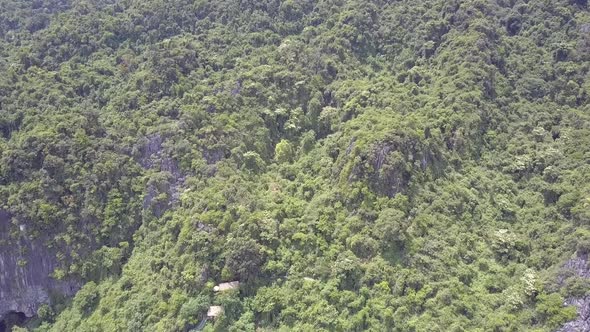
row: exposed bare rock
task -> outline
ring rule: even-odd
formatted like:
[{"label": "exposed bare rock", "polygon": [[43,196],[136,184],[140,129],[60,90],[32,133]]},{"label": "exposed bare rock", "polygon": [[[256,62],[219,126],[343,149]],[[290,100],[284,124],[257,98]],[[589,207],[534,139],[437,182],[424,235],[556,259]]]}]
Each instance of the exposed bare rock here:
[{"label": "exposed bare rock", "polygon": [[140,163],[144,169],[148,169],[154,167],[162,150],[163,139],[160,134],[155,134],[145,139],[146,141],[141,150],[141,156]]},{"label": "exposed bare rock", "polygon": [[[590,332],[590,296],[586,296],[581,298],[569,298],[565,301],[564,305],[573,305],[577,307],[578,311],[578,316],[576,320],[567,323],[560,329],[556,332]],[[576,257],[567,261],[562,268],[562,272],[558,278],[558,282],[561,284],[565,281],[566,275],[573,273],[575,275],[586,279],[590,278],[590,269],[588,265],[588,254],[581,254]]]},{"label": "exposed bare rock", "polygon": [[[53,251],[45,245],[45,241],[41,239],[30,240],[26,235],[26,229],[22,227],[17,227],[12,224],[10,215],[6,211],[0,210],[0,320],[7,314],[11,312],[24,313],[28,318],[35,315],[39,306],[44,303],[48,303],[50,299],[50,294],[54,293],[68,296],[72,295],[78,290],[80,285],[74,281],[58,281],[50,276],[58,264]],[[10,233],[17,234],[11,238]]]},{"label": "exposed bare rock", "polygon": [[433,178],[440,176],[445,165],[441,152],[433,150],[417,137],[410,137],[402,135],[393,137],[373,144],[360,152],[354,152],[355,139],[351,140],[343,157],[348,163],[352,162],[348,176],[348,182],[366,179],[374,191],[392,197],[399,193],[404,193],[413,177],[423,177],[429,172]]},{"label": "exposed bare rock", "polygon": [[[590,278],[590,268],[588,265],[588,254],[582,254],[574,258],[567,261],[563,266],[562,270],[567,271],[574,273],[578,276],[585,278]],[[564,275],[562,274],[559,281],[563,282]]]},{"label": "exposed bare rock", "polygon": [[[151,208],[154,214],[159,217],[167,210],[173,207],[179,201],[180,193],[180,187],[184,184],[185,178],[182,174],[175,160],[167,155],[163,144],[165,140],[158,133],[147,138],[145,144],[142,148],[142,153],[140,163],[145,169],[153,169],[158,170],[164,174],[163,178],[158,181],[149,181],[147,188],[143,206],[145,210]],[[162,201],[155,199],[162,193],[166,194],[166,199]]]},{"label": "exposed bare rock", "polygon": [[[57,280],[51,277],[55,269],[60,266],[56,256],[56,252],[46,245],[48,239],[43,237],[30,239],[25,226],[14,225],[8,212],[0,209],[0,322],[4,315],[12,312],[23,313],[28,317],[34,316],[40,304],[49,303],[51,294],[58,294],[66,296],[73,296],[80,287],[80,282],[73,280]],[[144,208],[151,208],[155,215],[159,216],[172,207],[179,198],[179,189],[184,182],[185,178],[181,173],[175,160],[166,154],[164,143],[165,139],[161,135],[157,134],[146,138],[141,144],[138,157],[140,163],[144,169],[151,169],[160,171],[160,179],[148,183],[147,192],[144,199]],[[166,193],[166,200],[157,200],[161,193]]]},{"label": "exposed bare rock", "polygon": [[575,320],[567,323],[557,332],[586,332],[590,331],[590,295],[582,298],[574,298],[566,300],[566,305],[575,305],[578,309],[578,318]]},{"label": "exposed bare rock", "polygon": [[203,156],[207,163],[207,164],[211,165],[216,163],[220,161],[225,157],[225,153],[223,150],[219,149],[215,149],[211,150],[205,149],[203,152]]}]

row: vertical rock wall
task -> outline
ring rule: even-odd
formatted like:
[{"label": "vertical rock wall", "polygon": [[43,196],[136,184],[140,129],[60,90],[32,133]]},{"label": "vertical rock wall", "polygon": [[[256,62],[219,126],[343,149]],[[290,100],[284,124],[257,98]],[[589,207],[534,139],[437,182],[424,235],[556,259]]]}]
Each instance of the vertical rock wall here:
[{"label": "vertical rock wall", "polygon": [[[574,305],[578,310],[578,316],[574,321],[568,322],[556,332],[586,332],[590,331],[590,296],[585,296],[580,298],[568,298],[564,304],[565,305]],[[588,254],[580,254],[573,258],[567,261],[562,268],[562,274],[559,278],[559,283],[562,284],[565,278],[564,274],[572,274],[581,278],[588,279],[590,278],[590,268],[588,260]]]},{"label": "vertical rock wall", "polygon": [[[54,253],[44,245],[43,239],[29,240],[26,236],[26,230],[22,230],[12,224],[10,216],[6,211],[0,210],[0,320],[6,314],[11,311],[24,313],[28,317],[35,315],[38,308],[41,304],[49,302],[50,296],[53,292],[64,295],[73,295],[79,287],[77,283],[73,282],[55,280],[49,276],[58,265]],[[10,234],[16,232],[20,233],[19,239],[15,240]]]}]

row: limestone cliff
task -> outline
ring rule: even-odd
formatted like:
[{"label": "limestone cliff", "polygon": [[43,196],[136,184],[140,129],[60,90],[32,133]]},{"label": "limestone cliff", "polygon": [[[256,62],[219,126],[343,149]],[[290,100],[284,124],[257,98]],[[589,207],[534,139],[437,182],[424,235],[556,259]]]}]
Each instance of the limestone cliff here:
[{"label": "limestone cliff", "polygon": [[21,312],[30,317],[34,315],[41,304],[49,302],[51,294],[73,295],[79,287],[77,283],[72,281],[59,281],[49,277],[58,263],[53,251],[46,247],[42,239],[29,239],[26,235],[26,229],[22,229],[12,224],[10,215],[6,211],[0,210],[0,321],[8,312]]}]

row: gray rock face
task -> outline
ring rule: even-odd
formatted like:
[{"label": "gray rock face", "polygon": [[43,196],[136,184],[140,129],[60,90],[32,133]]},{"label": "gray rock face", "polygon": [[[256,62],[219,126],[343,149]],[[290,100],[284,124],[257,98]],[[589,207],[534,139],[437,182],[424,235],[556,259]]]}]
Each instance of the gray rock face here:
[{"label": "gray rock face", "polygon": [[[151,210],[155,216],[160,217],[163,213],[171,208],[178,202],[180,195],[180,188],[184,183],[185,177],[181,172],[176,161],[167,154],[163,145],[165,141],[158,133],[145,139],[146,142],[142,148],[140,163],[144,169],[151,169],[158,170],[167,176],[160,181],[149,181],[147,188],[143,206],[144,210]],[[160,202],[155,202],[155,198],[162,193],[166,193],[168,197],[167,200]]]},{"label": "gray rock face", "polygon": [[[568,298],[565,303],[567,305],[573,305],[577,307],[578,311],[578,317],[573,321],[568,322],[556,332],[590,332],[590,296],[586,296],[581,298]],[[562,269],[564,273],[572,273],[578,276],[586,279],[590,278],[590,268],[588,265],[588,254],[583,254],[567,261],[564,265]],[[564,275],[559,277],[559,283],[563,283],[565,279]]]},{"label": "gray rock face", "polygon": [[[24,313],[28,317],[34,316],[41,304],[49,303],[52,295],[73,296],[79,289],[81,285],[79,281],[71,280],[57,280],[49,276],[60,266],[54,251],[46,246],[46,240],[42,237],[31,240],[26,229],[12,223],[11,217],[8,212],[0,209],[0,322],[7,313],[14,312]],[[151,209],[155,215],[159,216],[169,209],[179,200],[179,187],[183,184],[185,179],[174,160],[165,154],[164,139],[158,134],[146,138],[140,152],[140,164],[146,169],[152,169],[160,171],[164,176],[149,183],[144,202],[144,209]],[[167,193],[168,199],[161,202],[154,199],[161,193]]]},{"label": "gray rock face", "polygon": [[[24,313],[28,317],[34,316],[41,304],[49,303],[52,294],[58,294],[64,296],[73,296],[80,288],[80,282],[73,280],[57,280],[49,276],[60,266],[54,251],[46,246],[46,240],[42,237],[31,240],[26,229],[12,223],[11,217],[8,212],[0,209],[0,322],[7,313],[14,312]],[[159,170],[163,176],[149,183],[144,201],[144,209],[151,209],[156,216],[160,216],[178,202],[180,193],[179,189],[183,185],[185,178],[179,169],[177,163],[165,153],[164,140],[160,135],[156,134],[146,138],[140,152],[140,164],[146,169]],[[166,193],[168,198],[164,201],[158,201],[154,199],[161,193]]]},{"label": "gray rock face", "polygon": [[586,332],[590,331],[590,296],[586,296],[582,298],[576,298],[568,299],[566,302],[567,305],[575,305],[578,309],[578,318],[575,320],[567,323],[557,332]]},{"label": "gray rock face", "polygon": [[[50,302],[50,294],[56,293],[69,296],[74,294],[80,286],[76,283],[69,281],[58,281],[49,276],[58,265],[54,253],[46,247],[41,239],[31,241],[26,236],[26,229],[21,229],[12,225],[10,216],[6,211],[0,210],[0,319],[9,312],[21,312],[30,318],[34,315],[41,304]],[[11,232],[19,234],[18,239],[10,236]]]}]

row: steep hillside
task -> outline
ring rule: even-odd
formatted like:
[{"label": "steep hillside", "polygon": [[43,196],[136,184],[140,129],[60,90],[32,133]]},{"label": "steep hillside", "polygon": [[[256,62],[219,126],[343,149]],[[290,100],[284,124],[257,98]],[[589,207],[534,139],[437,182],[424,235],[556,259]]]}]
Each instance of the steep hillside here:
[{"label": "steep hillside", "polygon": [[[233,1],[151,0],[138,1],[0,0],[0,311],[1,327],[9,328],[22,312],[30,319],[16,321],[34,331],[188,331],[197,328],[212,331],[568,331],[590,329],[585,319],[590,311],[588,256],[590,245],[590,14],[586,0],[426,0],[422,1],[294,0]],[[240,281],[239,289],[214,293],[214,286],[225,281]],[[204,323],[209,306],[223,306],[223,314]]]}]

